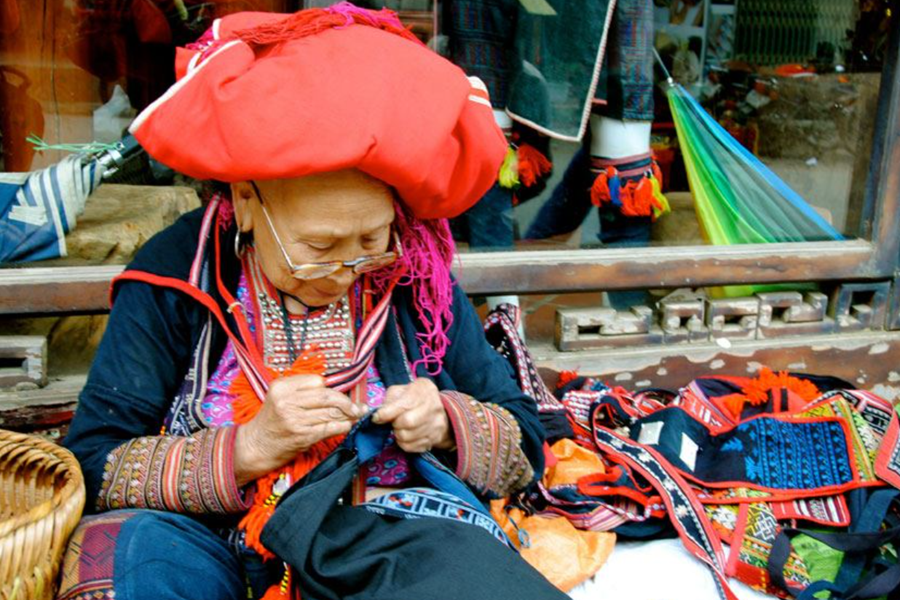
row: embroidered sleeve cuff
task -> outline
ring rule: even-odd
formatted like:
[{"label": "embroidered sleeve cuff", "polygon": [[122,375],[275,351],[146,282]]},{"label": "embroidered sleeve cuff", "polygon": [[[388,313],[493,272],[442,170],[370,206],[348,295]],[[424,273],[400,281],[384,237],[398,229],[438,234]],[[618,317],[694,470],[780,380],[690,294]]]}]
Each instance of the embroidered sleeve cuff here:
[{"label": "embroidered sleeve cuff", "polygon": [[469,396],[458,392],[442,391],[441,398],[454,432],[457,448],[457,475],[481,494],[502,497],[522,489],[532,480],[534,472],[521,447],[521,434],[518,423],[509,411],[495,404],[480,402]]},{"label": "embroidered sleeve cuff", "polygon": [[145,508],[184,513],[219,514],[242,512],[249,508],[250,503],[244,499],[236,484],[233,466],[233,454],[236,431],[234,426],[201,430],[189,437],[173,436],[157,436],[136,438],[116,448],[108,457],[103,477],[103,483],[97,502],[97,509]]}]

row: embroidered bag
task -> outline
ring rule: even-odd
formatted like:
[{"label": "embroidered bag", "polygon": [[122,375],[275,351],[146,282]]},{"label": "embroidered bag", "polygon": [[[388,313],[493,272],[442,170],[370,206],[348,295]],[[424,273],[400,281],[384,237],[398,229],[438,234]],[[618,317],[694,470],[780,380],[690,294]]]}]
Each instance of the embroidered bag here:
[{"label": "embroidered bag", "polygon": [[354,507],[340,501],[361,465],[381,452],[391,429],[373,426],[368,418],[361,421],[347,437],[342,445],[283,496],[262,534],[263,543],[292,566],[304,600],[436,600],[446,598],[451,589],[454,596],[477,600],[494,600],[501,597],[515,597],[519,600],[567,598],[514,552],[502,530],[464,483],[429,454],[411,455],[411,467],[438,492],[419,490],[427,497],[403,499],[404,489],[396,492],[397,500]]}]

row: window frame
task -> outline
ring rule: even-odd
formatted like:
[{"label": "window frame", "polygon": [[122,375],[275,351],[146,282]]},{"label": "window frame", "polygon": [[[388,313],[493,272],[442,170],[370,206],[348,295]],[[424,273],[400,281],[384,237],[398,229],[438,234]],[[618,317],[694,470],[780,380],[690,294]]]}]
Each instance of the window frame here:
[{"label": "window frame", "polygon": [[[696,287],[734,284],[889,279],[895,277],[900,261],[900,74],[900,19],[894,19],[880,86],[873,146],[862,214],[861,235],[871,238],[834,242],[789,243],[724,246],[693,246],[568,250],[540,250],[461,254],[455,272],[464,290],[471,295],[554,293],[626,289]],[[32,267],[3,269],[0,273],[0,314],[82,314],[107,312],[110,281],[124,269],[121,265],[106,265],[94,267]]]}]

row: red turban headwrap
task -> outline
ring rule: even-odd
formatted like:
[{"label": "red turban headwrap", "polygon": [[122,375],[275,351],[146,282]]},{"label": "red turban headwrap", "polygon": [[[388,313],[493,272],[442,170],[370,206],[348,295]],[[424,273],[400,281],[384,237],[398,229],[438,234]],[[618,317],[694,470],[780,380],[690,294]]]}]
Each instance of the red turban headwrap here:
[{"label": "red turban headwrap", "polygon": [[311,9],[294,14],[238,13],[220,19],[193,49],[180,49],[176,62],[179,79],[167,92],[138,116],[130,130],[151,156],[175,170],[195,178],[229,182],[289,178],[350,168],[358,169],[392,186],[417,218],[454,217],[472,206],[495,182],[508,145],[494,121],[485,86],[414,39],[390,11],[371,12],[344,3],[330,9]]}]

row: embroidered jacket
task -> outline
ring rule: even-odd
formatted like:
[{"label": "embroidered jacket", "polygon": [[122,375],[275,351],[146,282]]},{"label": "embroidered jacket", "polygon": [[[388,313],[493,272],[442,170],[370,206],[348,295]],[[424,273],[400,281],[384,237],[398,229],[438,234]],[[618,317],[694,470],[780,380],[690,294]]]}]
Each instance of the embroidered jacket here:
[{"label": "embroidered jacket", "polygon": [[[83,468],[88,494],[88,507],[98,511],[121,508],[149,508],[201,514],[224,514],[244,511],[248,505],[235,485],[232,460],[235,428],[207,428],[199,417],[208,378],[220,359],[227,341],[226,331],[189,289],[188,280],[205,292],[205,301],[214,301],[230,321],[226,306],[215,289],[216,272],[233,294],[240,275],[240,263],[232,253],[235,228],[221,233],[221,252],[217,254],[209,228],[217,226],[209,211],[198,210],[186,215],[147,243],[125,272],[140,273],[141,280],[119,280],[111,292],[114,302],[107,330],[99,348],[65,443],[78,458]],[[472,488],[483,497],[498,497],[520,489],[539,478],[543,470],[543,435],[534,400],[520,392],[510,365],[488,345],[475,312],[462,290],[454,285],[453,322],[447,334],[451,341],[440,374],[431,378],[439,388],[456,437],[457,451],[445,457]],[[417,336],[422,330],[408,287],[399,287],[394,291],[392,312],[376,349],[375,362],[385,386],[408,383],[412,377],[408,366],[420,357]],[[421,369],[417,376],[430,377]],[[160,429],[169,421],[165,435]]]}]

